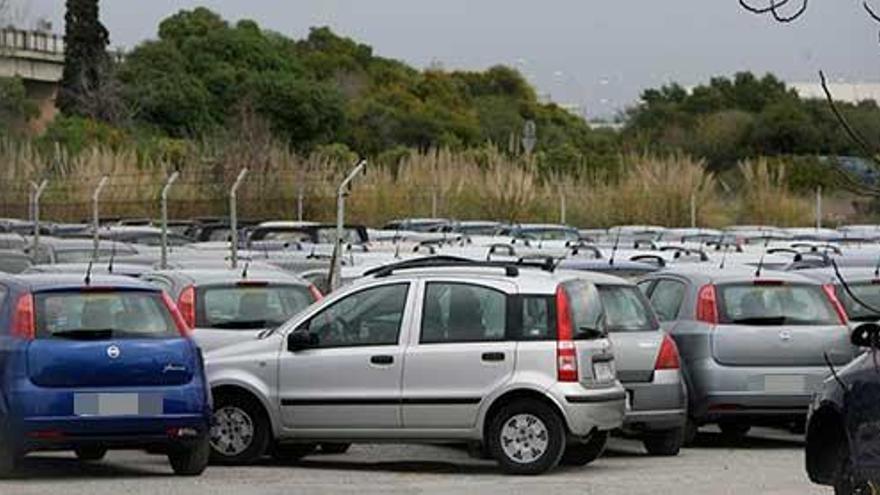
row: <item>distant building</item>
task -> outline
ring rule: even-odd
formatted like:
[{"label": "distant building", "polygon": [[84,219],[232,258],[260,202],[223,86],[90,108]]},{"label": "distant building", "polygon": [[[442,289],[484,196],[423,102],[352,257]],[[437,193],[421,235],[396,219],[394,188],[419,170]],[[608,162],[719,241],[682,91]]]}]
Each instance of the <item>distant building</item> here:
[{"label": "distant building", "polygon": [[[835,83],[829,82],[828,87],[835,100],[851,103],[857,103],[861,101],[872,100],[876,102],[880,102],[880,83]],[[797,82],[788,84],[788,86],[796,91],[801,98],[808,99],[818,98],[825,99],[825,94],[821,86],[818,82]]]}]

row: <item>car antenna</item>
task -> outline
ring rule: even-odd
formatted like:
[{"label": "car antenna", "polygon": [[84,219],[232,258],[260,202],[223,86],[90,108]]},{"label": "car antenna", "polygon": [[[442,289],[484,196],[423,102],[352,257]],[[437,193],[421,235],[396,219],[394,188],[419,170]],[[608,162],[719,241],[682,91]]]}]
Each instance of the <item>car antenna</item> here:
[{"label": "car antenna", "polygon": [[875,279],[876,278],[880,277],[880,256],[878,256],[877,262],[875,266],[874,275]]},{"label": "car antenna", "polygon": [[249,265],[250,267],[250,261],[247,261],[245,264],[241,274],[241,278],[243,279],[247,279],[248,275]]},{"label": "car antenna", "polygon": [[724,248],[724,253],[723,251],[721,262],[719,266],[719,269],[725,269],[726,257],[729,250],[729,246],[725,245]]},{"label": "car antenna", "polygon": [[765,237],[764,249],[758,263],[757,269],[755,273],[755,278],[759,278],[761,275],[766,254],[767,254],[767,250],[769,246],[769,241],[770,239],[768,235],[767,237]]},{"label": "car antenna", "polygon": [[91,284],[92,273],[93,261],[90,260],[88,264],[84,280],[85,285],[88,286]]},{"label": "car antenna", "polygon": [[111,255],[108,264],[108,272],[109,274],[113,274],[113,270],[115,257],[116,253],[116,243],[115,236],[111,244]]},{"label": "car antenna", "polygon": [[609,261],[609,267],[614,265],[615,258],[619,245],[621,232],[621,228],[618,228],[616,236],[614,245],[613,246],[611,255]]}]

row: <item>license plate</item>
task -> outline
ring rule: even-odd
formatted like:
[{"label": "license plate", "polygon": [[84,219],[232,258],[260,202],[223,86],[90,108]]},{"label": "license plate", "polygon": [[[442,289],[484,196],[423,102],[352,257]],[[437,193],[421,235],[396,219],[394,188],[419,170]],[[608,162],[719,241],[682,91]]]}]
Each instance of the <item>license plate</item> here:
[{"label": "license plate", "polygon": [[615,380],[616,376],[614,368],[612,362],[608,361],[604,362],[597,362],[593,364],[594,377],[597,382],[610,382]]},{"label": "license plate", "polygon": [[95,416],[99,417],[116,416],[157,416],[163,414],[163,398],[161,394],[115,393],[82,393],[74,395],[74,414],[78,416]]},{"label": "license plate", "polygon": [[774,375],[764,377],[764,391],[772,393],[793,394],[805,394],[807,390],[805,377],[800,375]]}]

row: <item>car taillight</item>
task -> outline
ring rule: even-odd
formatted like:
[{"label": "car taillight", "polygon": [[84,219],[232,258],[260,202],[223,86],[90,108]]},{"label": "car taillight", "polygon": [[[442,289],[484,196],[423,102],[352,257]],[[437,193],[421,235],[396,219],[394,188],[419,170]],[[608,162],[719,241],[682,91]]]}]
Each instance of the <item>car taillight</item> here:
[{"label": "car taillight", "polygon": [[191,330],[195,327],[190,326],[182,314],[178,307],[168,295],[168,294],[163,291],[162,296],[164,303],[171,314],[177,328],[181,336],[186,337],[190,337]]},{"label": "car taillight", "polygon": [[708,284],[699,289],[696,308],[696,320],[712,324],[718,324],[718,314],[716,300],[716,289],[714,285]]},{"label": "car taillight", "polygon": [[11,334],[16,337],[32,341],[35,337],[35,321],[34,302],[32,294],[24,294],[18,299],[13,317]]},{"label": "car taillight", "polygon": [[837,296],[834,284],[823,284],[823,289],[828,298],[835,310],[838,316],[841,324],[847,325],[848,317],[846,311],[844,307]]},{"label": "car taillight", "polygon": [[579,378],[576,348],[573,338],[574,334],[569,297],[564,288],[560,286],[556,292],[557,332],[557,379],[561,382],[577,382]]},{"label": "car taillight", "polygon": [[183,290],[180,295],[177,302],[177,307],[187,327],[192,329],[196,327],[195,289],[191,284]]},{"label": "car taillight", "polygon": [[318,288],[314,285],[310,285],[308,289],[309,289],[309,291],[313,297],[315,302],[321,301],[323,299],[323,295]]},{"label": "car taillight", "polygon": [[680,369],[680,359],[677,347],[673,339],[668,335],[664,335],[663,340],[654,367],[655,370],[675,370]]}]

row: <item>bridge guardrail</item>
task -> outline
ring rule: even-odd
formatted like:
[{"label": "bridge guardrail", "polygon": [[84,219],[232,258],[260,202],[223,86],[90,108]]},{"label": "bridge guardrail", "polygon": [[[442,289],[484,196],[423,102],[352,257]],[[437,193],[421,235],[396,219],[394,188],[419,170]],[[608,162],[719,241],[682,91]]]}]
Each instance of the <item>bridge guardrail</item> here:
[{"label": "bridge guardrail", "polygon": [[0,49],[30,51],[49,54],[62,55],[64,54],[65,45],[63,36],[44,32],[30,31],[6,28],[7,29],[0,29]]}]

